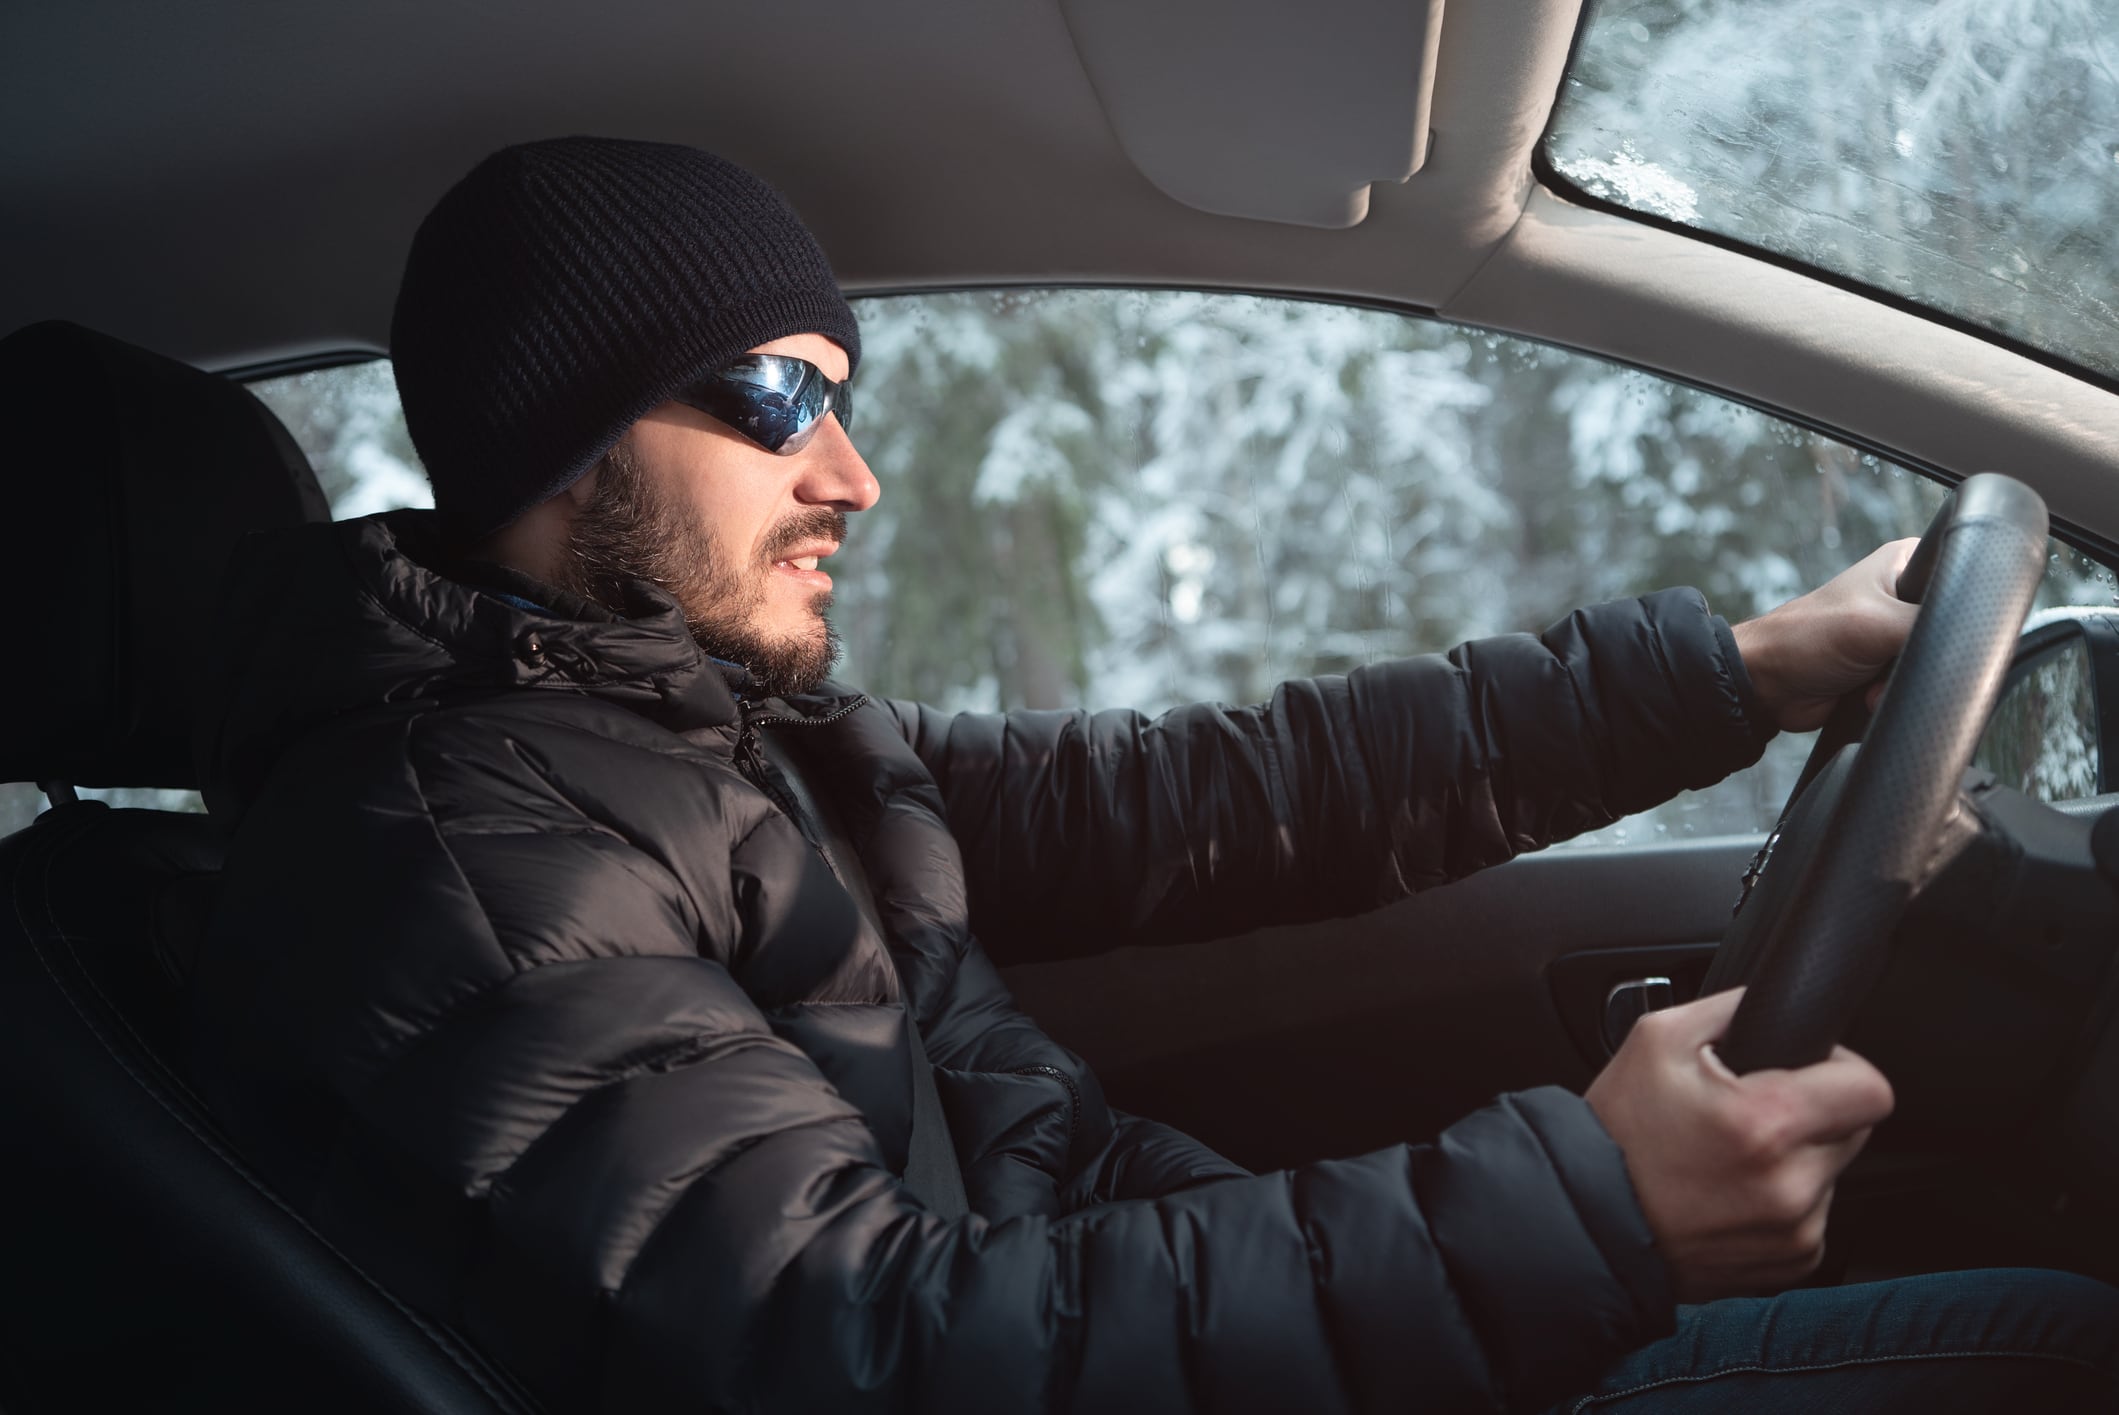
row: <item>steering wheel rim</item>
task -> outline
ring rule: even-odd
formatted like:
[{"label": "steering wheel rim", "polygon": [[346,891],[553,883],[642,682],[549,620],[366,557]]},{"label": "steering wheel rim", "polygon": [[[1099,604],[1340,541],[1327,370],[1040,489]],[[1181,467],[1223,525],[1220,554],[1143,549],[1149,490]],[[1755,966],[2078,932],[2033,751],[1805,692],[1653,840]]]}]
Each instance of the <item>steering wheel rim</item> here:
[{"label": "steering wheel rim", "polygon": [[[1865,735],[1857,699],[1827,726],[1752,874],[1752,885],[1725,933],[1703,989],[1710,993],[1744,982],[1748,989],[1717,1051],[1733,1072],[1808,1065],[1829,1057],[1886,964],[1892,935],[1914,893],[1963,836],[1950,830],[1964,776],[1995,703],[2044,567],[2048,515],[2042,499],[2022,482],[1984,472],[1965,480],[1935,515],[1896,589],[1901,598],[1921,603],[1919,615]],[[1817,834],[1792,851],[1781,837],[1796,828]]]}]

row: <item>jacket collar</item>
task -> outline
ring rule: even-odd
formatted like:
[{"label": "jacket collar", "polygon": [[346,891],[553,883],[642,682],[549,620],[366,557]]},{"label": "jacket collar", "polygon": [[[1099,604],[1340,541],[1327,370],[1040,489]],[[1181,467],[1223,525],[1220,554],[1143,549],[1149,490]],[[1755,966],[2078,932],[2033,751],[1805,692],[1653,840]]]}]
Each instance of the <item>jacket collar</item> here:
[{"label": "jacket collar", "polygon": [[[214,642],[197,680],[195,755],[203,788],[215,810],[238,818],[279,757],[316,725],[345,713],[392,703],[465,700],[513,689],[580,692],[621,705],[677,734],[728,729],[743,719],[769,715],[813,719],[842,711],[859,696],[834,684],[794,698],[762,700],[745,670],[713,660],[692,639],[679,608],[666,591],[643,579],[626,584],[622,616],[524,576],[485,587],[454,578],[435,512],[408,509],[340,523],[319,523],[249,537],[232,560]],[[503,594],[547,608],[526,610]]]},{"label": "jacket collar", "polygon": [[[675,731],[732,723],[739,714],[729,678],[692,640],[679,607],[666,591],[644,579],[626,583],[621,614],[502,566],[452,562],[443,546],[435,513],[415,510],[387,513],[350,524],[350,568],[386,614],[430,638],[441,652],[421,696],[500,686],[566,687],[621,704]],[[510,599],[527,599],[547,608],[528,611]],[[475,582],[467,583],[448,572],[468,569]]]}]

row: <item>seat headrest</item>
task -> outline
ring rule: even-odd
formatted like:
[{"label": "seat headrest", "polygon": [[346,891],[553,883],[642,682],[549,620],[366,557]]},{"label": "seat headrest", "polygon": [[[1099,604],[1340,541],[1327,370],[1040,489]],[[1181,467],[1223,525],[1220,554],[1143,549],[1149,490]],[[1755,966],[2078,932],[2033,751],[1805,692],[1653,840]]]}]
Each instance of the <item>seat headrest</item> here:
[{"label": "seat headrest", "polygon": [[64,321],[27,326],[0,340],[0,426],[15,443],[0,512],[0,563],[20,590],[0,684],[0,781],[58,781],[91,786],[193,787],[191,677],[204,650],[230,552],[246,533],[329,519],[328,505],[305,458],[279,420],[242,385]]}]

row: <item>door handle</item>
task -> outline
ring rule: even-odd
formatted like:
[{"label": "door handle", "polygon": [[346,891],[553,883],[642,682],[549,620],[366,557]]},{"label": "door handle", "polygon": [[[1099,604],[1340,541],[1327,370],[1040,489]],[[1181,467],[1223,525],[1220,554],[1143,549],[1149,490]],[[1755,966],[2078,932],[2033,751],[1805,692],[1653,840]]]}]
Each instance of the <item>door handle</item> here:
[{"label": "door handle", "polygon": [[1608,1053],[1615,1053],[1636,1021],[1648,1012],[1666,1008],[1675,1001],[1674,983],[1668,976],[1648,976],[1623,981],[1613,986],[1606,995],[1601,1022],[1601,1035]]}]

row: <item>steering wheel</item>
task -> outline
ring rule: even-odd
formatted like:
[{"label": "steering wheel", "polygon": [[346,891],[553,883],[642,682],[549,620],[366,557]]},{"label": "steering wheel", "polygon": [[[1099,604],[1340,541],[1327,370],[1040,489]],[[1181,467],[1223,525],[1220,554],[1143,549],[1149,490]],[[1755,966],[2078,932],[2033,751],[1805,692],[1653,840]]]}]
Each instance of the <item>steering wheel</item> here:
[{"label": "steering wheel", "polygon": [[1851,693],[1824,729],[1779,821],[1746,874],[1746,891],[1705,976],[1703,995],[1743,983],[1748,988],[1717,1051],[1733,1072],[1803,1066],[1825,1059],[1839,1042],[1888,961],[1893,932],[1914,894],[1977,832],[1968,812],[1960,809],[1960,785],[1996,701],[2044,567],[2049,519],[2042,498],[2018,480],[1985,472],[1965,480],[1937,512],[1895,587],[1899,598],[1922,606],[1872,721]]}]

